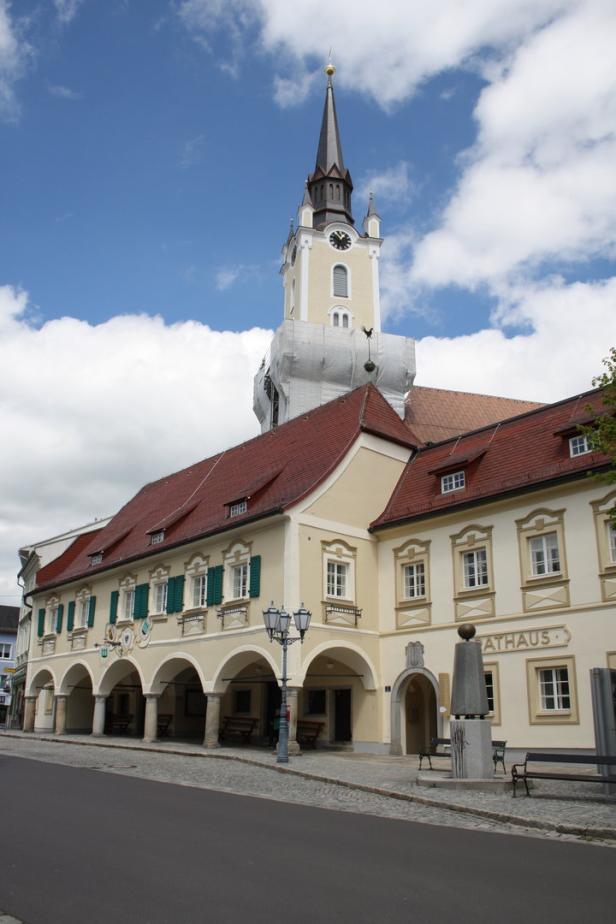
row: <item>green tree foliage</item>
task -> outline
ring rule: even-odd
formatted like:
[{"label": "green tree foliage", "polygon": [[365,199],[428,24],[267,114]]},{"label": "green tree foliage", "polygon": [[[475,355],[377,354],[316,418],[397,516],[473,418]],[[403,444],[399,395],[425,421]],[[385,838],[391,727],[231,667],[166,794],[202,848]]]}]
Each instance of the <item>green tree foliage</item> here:
[{"label": "green tree foliage", "polygon": [[[593,386],[604,388],[603,399],[604,409],[598,413],[593,408],[589,407],[589,412],[596,415],[593,423],[586,427],[580,428],[591,440],[594,448],[608,456],[612,463],[611,470],[604,477],[609,483],[616,483],[616,347],[611,347],[609,355],[602,361],[606,371],[593,379]],[[616,513],[614,517],[616,523]]]}]

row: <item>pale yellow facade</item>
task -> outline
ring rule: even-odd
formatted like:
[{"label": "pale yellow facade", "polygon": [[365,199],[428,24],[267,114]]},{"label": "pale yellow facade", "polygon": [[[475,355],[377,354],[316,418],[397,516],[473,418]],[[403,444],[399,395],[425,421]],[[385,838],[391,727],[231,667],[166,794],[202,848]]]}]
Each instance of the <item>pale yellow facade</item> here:
[{"label": "pale yellow facade", "polygon": [[[33,633],[26,693],[36,708],[34,728],[41,730],[148,733],[148,708],[158,719],[158,734],[204,739],[206,696],[208,715],[215,701],[219,725],[237,714],[254,721],[252,741],[268,743],[275,690],[280,682],[280,649],[267,641],[261,613],[271,600],[293,609],[303,602],[314,615],[306,639],[289,650],[292,721],[320,723],[318,745],[339,744],[362,750],[402,753],[420,750],[434,733],[447,734],[453,654],[461,621],[474,622],[490,678],[493,736],[513,747],[591,748],[594,744],[589,673],[592,667],[613,666],[616,660],[616,568],[607,523],[616,495],[596,479],[587,478],[376,532],[367,529],[384,508],[408,459],[409,450],[363,433],[323,484],[286,514],[117,568],[89,582],[85,579],[33,598],[33,610],[76,599],[83,590],[97,597],[94,627],[71,631],[49,632],[41,639]],[[107,635],[110,598],[127,580],[150,583],[182,574],[187,576],[183,612],[167,615],[150,612],[146,635],[139,622],[118,620],[114,632],[126,634],[126,644],[108,648],[106,659],[99,653]],[[222,605],[196,608],[190,604],[190,576],[196,570],[258,557],[262,560],[259,597],[236,599],[227,584]],[[560,572],[539,579],[528,573],[529,539],[555,534],[560,558]],[[465,590],[461,556],[470,549],[486,552],[487,585]],[[547,708],[541,681],[566,676],[567,688],[561,708]],[[407,598],[404,568],[423,564],[423,593]],[[122,716],[132,717],[124,729]]]}]

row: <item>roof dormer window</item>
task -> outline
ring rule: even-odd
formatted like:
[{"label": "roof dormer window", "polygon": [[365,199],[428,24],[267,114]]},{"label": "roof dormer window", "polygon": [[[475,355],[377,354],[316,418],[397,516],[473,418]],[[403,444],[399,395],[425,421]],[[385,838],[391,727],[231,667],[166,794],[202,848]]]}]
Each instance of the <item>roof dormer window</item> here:
[{"label": "roof dormer window", "polygon": [[98,552],[90,555],[90,565],[92,566],[97,565],[101,563],[103,559],[103,552]]},{"label": "roof dormer window", "polygon": [[164,541],[165,536],[165,532],[163,529],[158,531],[151,534],[151,545],[155,545],[160,544]]},{"label": "roof dormer window", "polygon": [[580,435],[576,435],[569,438],[569,454],[572,458],[592,452],[592,446],[588,435],[584,434]]},{"label": "roof dormer window", "polygon": [[247,512],[247,499],[243,499],[232,503],[229,507],[229,517],[235,517]]},{"label": "roof dormer window", "polygon": [[465,472],[463,470],[444,475],[441,478],[441,494],[449,493],[455,491],[465,489]]}]

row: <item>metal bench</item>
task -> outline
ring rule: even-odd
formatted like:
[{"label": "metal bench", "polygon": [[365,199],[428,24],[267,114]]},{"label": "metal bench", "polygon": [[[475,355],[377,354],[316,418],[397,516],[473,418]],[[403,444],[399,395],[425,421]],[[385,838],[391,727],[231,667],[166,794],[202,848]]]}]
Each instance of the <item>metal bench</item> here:
[{"label": "metal bench", "polygon": [[250,739],[257,725],[258,719],[244,716],[228,716],[223,718],[223,722],[219,734],[220,741],[224,741],[228,738],[237,738],[247,743]]},{"label": "metal bench", "polygon": [[108,720],[108,730],[109,734],[127,734],[130,726],[133,720],[133,714],[112,714]]},{"label": "metal bench", "polygon": [[[424,757],[428,760],[430,770],[433,770],[432,761],[432,757],[441,757],[451,758],[451,738],[431,738],[430,750],[419,752],[419,770],[421,770]],[[505,758],[507,741],[497,740],[492,741],[492,757],[495,773],[499,762],[502,766],[504,774],[506,772]],[[439,746],[450,749],[439,751]]]},{"label": "metal bench", "polygon": [[316,743],[326,723],[317,721],[301,719],[297,721],[297,730],[296,734],[298,743],[303,747],[310,747],[316,750]]},{"label": "metal bench", "polygon": [[[565,781],[612,783],[616,783],[616,756],[577,754],[534,752],[526,752],[524,763],[512,765],[513,798],[516,796],[516,786],[518,782],[523,781],[526,789],[526,795],[530,796],[528,784],[528,779],[560,780]],[[596,773],[569,773],[556,769],[551,772],[547,769],[528,769],[528,763],[561,764],[573,764],[589,766],[606,766],[610,768],[607,775]]]},{"label": "metal bench", "polygon": [[173,718],[172,714],[163,714],[158,714],[157,721],[157,736],[160,738],[169,737],[169,731]]}]

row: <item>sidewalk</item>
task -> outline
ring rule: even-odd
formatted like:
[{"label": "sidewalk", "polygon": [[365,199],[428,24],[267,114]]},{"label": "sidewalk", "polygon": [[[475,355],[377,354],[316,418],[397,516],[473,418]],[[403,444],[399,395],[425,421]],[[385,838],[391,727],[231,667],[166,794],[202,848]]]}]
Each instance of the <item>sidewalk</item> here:
[{"label": "sidewalk", "polygon": [[[0,733],[0,737],[104,748],[178,755],[194,759],[238,762],[247,765],[266,767],[276,772],[402,801],[445,809],[462,814],[551,833],[616,843],[616,796],[603,796],[601,784],[569,782],[537,782],[530,798],[520,793],[515,800],[510,793],[439,790],[417,786],[418,760],[414,755],[398,757],[326,750],[308,751],[290,759],[289,765],[278,765],[272,752],[264,749],[237,747],[206,750],[198,745],[176,741],[163,741],[147,744],[137,739],[116,737],[94,738],[86,736],[31,734],[13,731]],[[518,756],[517,751],[507,755],[507,769]]]}]

